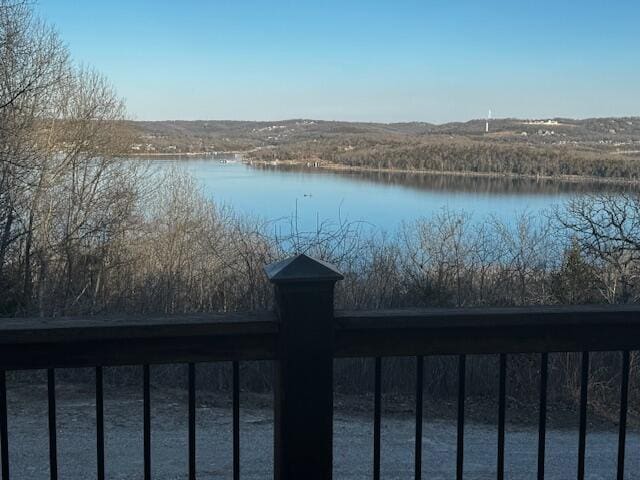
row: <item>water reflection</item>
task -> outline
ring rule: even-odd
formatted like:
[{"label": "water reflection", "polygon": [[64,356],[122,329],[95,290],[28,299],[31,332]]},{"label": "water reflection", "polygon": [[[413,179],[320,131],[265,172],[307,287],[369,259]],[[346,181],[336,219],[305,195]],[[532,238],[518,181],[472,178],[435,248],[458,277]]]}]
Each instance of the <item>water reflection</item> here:
[{"label": "water reflection", "polygon": [[529,195],[537,194],[546,196],[597,193],[609,193],[637,191],[638,186],[630,183],[616,183],[598,182],[586,180],[562,181],[545,178],[536,179],[501,176],[448,175],[402,172],[350,171],[336,171],[292,165],[257,165],[251,165],[252,169],[276,172],[292,172],[347,176],[350,180],[399,186],[413,189],[446,192],[462,192],[483,194],[518,195],[524,194]]}]

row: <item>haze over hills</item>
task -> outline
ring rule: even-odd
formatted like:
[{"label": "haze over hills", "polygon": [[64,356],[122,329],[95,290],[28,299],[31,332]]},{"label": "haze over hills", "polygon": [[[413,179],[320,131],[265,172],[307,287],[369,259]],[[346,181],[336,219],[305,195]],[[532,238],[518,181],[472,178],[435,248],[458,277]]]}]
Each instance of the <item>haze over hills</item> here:
[{"label": "haze over hills", "polygon": [[387,141],[391,140],[407,142],[445,135],[454,136],[464,136],[478,140],[541,145],[564,145],[569,143],[598,150],[640,150],[640,117],[598,118],[580,120],[559,118],[538,120],[509,119],[494,119],[489,122],[489,133],[485,133],[486,119],[440,124],[418,122],[396,123],[369,123],[296,119],[280,121],[237,121],[215,120],[181,121],[134,121],[130,122],[139,140],[137,147],[144,151],[155,152],[205,152],[229,150],[241,150],[295,143],[300,141],[363,137],[373,140]]},{"label": "haze over hills", "polygon": [[216,152],[240,152],[249,160],[257,162],[301,164],[336,169],[425,171],[429,172],[529,176],[540,177],[586,177],[611,181],[640,180],[640,117],[620,118],[567,119],[559,118],[534,120],[512,119],[497,119],[489,121],[489,132],[483,119],[437,125],[417,122],[384,124],[296,119],[270,122],[232,121],[185,121],[129,122],[137,139],[131,147],[132,154],[204,154]]}]

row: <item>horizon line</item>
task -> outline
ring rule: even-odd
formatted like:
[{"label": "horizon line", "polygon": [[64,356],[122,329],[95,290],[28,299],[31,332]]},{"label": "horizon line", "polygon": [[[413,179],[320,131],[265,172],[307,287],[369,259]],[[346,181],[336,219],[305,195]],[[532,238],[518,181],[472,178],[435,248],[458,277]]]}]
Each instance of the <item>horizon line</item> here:
[{"label": "horizon line", "polygon": [[[368,124],[387,125],[410,124],[423,124],[437,126],[441,126],[460,123],[467,123],[479,121],[483,122],[487,121],[487,117],[479,117],[466,120],[456,120],[445,122],[433,122],[418,120],[396,121],[392,122],[355,120],[345,120],[297,117],[261,120],[212,118],[206,119],[202,118],[198,119],[166,119],[156,120],[127,118],[123,121],[156,123],[165,122],[226,122],[249,123],[279,123],[297,121],[306,121],[332,123]],[[606,116],[582,117],[565,117],[561,116],[549,117],[494,117],[488,120],[491,122],[511,120],[523,121],[562,120],[576,121],[603,120],[618,119],[616,120],[631,119],[640,120],[640,114],[638,115]]]}]

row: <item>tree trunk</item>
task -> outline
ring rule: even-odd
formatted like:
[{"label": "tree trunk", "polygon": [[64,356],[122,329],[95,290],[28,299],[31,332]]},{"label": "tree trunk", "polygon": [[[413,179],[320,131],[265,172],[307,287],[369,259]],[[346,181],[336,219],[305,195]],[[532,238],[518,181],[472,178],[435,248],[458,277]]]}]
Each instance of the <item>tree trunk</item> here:
[{"label": "tree trunk", "polygon": [[33,227],[34,216],[32,210],[29,215],[29,226],[26,235],[24,262],[24,268],[23,299],[25,310],[30,308],[32,297],[32,279],[31,262]]},{"label": "tree trunk", "polygon": [[10,241],[11,230],[14,218],[13,209],[9,206],[1,239],[0,240],[0,285],[1,287],[4,283],[3,277],[4,269],[6,252],[9,245]]}]

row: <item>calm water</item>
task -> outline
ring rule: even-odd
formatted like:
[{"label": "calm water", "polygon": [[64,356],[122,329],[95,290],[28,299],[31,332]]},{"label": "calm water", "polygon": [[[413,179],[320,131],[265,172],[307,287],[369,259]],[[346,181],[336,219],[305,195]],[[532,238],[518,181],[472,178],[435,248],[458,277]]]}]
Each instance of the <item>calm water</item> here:
[{"label": "calm water", "polygon": [[214,158],[160,159],[152,161],[162,166],[176,165],[186,170],[202,183],[204,191],[218,203],[232,207],[236,211],[256,216],[273,223],[273,228],[281,231],[289,229],[292,218],[297,218],[299,230],[315,230],[317,223],[362,222],[365,226],[393,233],[404,222],[409,222],[422,217],[430,217],[444,209],[468,212],[476,221],[491,216],[510,223],[523,213],[534,214],[547,211],[575,196],[617,187],[591,184],[493,178],[451,177],[432,175],[364,173],[336,173],[309,169],[274,167],[256,167],[241,163],[222,163]]}]

